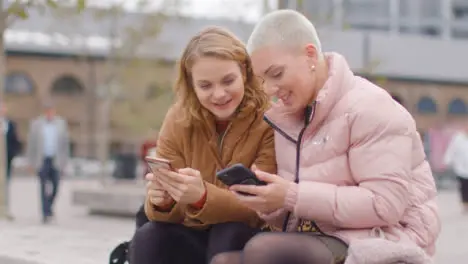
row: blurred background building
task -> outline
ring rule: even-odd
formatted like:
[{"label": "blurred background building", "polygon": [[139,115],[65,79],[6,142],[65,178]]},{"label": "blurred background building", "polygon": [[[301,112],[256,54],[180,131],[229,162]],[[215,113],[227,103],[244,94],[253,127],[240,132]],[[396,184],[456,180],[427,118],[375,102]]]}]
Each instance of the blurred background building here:
[{"label": "blurred background building", "polygon": [[[163,22],[157,36],[143,42],[135,54],[122,56],[112,53],[112,45],[121,45],[119,37],[123,31],[141,22],[143,15],[138,13],[121,13],[117,16],[98,16],[98,10],[86,9],[81,15],[73,17],[64,14],[44,15],[32,9],[28,20],[15,22],[7,31],[5,37],[7,53],[6,97],[12,118],[18,121],[21,141],[25,144],[28,121],[37,114],[44,99],[52,97],[57,104],[58,112],[69,121],[72,139],[72,149],[75,156],[94,158],[99,151],[102,130],[108,130],[111,154],[126,145],[136,144],[152,129],[158,129],[166,111],[172,100],[171,85],[174,78],[173,69],[178,56],[191,35],[208,25],[226,26],[246,41],[254,24],[250,22],[216,19],[171,17]],[[386,89],[413,114],[422,133],[430,128],[447,123],[465,121],[468,116],[468,66],[468,0],[323,0],[305,1],[279,0],[276,5],[265,5],[264,11],[279,8],[292,8],[301,11],[317,25],[326,51],[337,51],[345,55],[353,69]],[[116,84],[110,89],[105,85],[112,74],[112,64],[121,64]],[[107,113],[103,108],[110,95],[113,101]],[[109,126],[103,125],[103,115],[108,117]]]}]

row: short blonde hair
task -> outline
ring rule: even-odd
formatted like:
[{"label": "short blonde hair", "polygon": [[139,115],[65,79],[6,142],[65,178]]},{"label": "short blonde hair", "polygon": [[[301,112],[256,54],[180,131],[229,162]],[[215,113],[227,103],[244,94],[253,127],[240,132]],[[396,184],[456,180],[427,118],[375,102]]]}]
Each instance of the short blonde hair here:
[{"label": "short blonde hair", "polygon": [[191,125],[200,121],[206,121],[205,117],[208,111],[202,107],[195,93],[193,84],[191,71],[193,66],[197,60],[202,57],[212,57],[221,59],[230,60],[237,62],[241,70],[244,81],[244,97],[239,108],[249,106],[258,111],[263,112],[267,110],[271,104],[268,96],[263,89],[260,82],[254,75],[251,60],[243,43],[230,32],[220,27],[208,27],[196,35],[191,39],[186,47],[178,64],[178,75],[174,90],[176,98],[176,105],[181,113],[181,121],[187,125]]},{"label": "short blonde hair", "polygon": [[255,26],[247,43],[247,49],[250,54],[262,47],[275,45],[297,47],[297,46],[310,44],[314,45],[320,55],[322,51],[321,43],[315,27],[305,16],[298,12],[293,10],[284,9],[271,12],[263,17]]}]

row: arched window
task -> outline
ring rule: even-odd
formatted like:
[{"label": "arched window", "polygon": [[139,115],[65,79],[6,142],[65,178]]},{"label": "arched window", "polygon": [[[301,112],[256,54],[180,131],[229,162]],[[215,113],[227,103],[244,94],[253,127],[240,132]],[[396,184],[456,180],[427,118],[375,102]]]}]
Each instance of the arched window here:
[{"label": "arched window", "polygon": [[52,94],[57,95],[65,95],[69,96],[78,95],[82,94],[84,92],[84,88],[80,81],[74,77],[70,76],[62,76],[57,79],[54,82],[52,86]]},{"label": "arched window", "polygon": [[468,114],[468,110],[466,105],[464,101],[463,100],[459,98],[455,98],[449,103],[448,108],[448,113],[452,115],[466,115]]},{"label": "arched window", "polygon": [[28,75],[28,74],[21,72],[14,72],[7,74],[7,75],[5,79],[5,93],[8,94],[19,94],[17,95],[32,94],[34,91],[34,85],[32,80]]},{"label": "arched window", "polygon": [[422,96],[418,102],[417,107],[418,112],[422,114],[433,114],[437,113],[437,105],[434,100],[430,97],[426,96]]}]

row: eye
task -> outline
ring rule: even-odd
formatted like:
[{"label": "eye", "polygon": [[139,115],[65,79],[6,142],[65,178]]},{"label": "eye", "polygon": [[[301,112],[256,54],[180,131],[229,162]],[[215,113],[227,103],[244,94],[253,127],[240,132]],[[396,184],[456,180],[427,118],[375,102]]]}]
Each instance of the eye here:
[{"label": "eye", "polygon": [[211,84],[205,83],[201,84],[198,84],[198,87],[203,90],[207,90],[207,89],[211,88]]},{"label": "eye", "polygon": [[283,74],[283,70],[279,70],[275,71],[271,74],[272,78],[277,78],[275,79],[280,78],[281,78]]},{"label": "eye", "polygon": [[231,78],[229,79],[223,80],[223,84],[225,85],[229,85],[233,83],[234,81],[235,80]]}]

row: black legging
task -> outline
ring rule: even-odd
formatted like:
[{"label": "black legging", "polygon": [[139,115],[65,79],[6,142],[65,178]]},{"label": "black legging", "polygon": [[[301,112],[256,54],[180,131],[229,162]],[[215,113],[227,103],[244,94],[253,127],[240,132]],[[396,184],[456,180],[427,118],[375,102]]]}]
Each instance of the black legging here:
[{"label": "black legging", "polygon": [[142,226],[148,222],[149,222],[149,220],[146,215],[144,208],[144,205],[142,205],[139,209],[136,214],[136,229],[140,228]]},{"label": "black legging", "polygon": [[217,255],[212,259],[211,264],[305,264],[340,264],[344,263],[347,252],[347,245],[334,238],[304,233],[288,233],[272,232],[270,233],[263,233],[256,236],[248,242],[242,252],[230,252]]},{"label": "black legging", "polygon": [[242,250],[244,246],[258,231],[242,223],[227,223],[217,224],[206,230],[198,230],[186,227],[180,224],[175,224],[159,222],[148,222],[137,230],[131,243],[129,252],[131,264],[185,264],[189,263],[198,264],[204,264],[210,261],[214,255],[224,252]]}]

